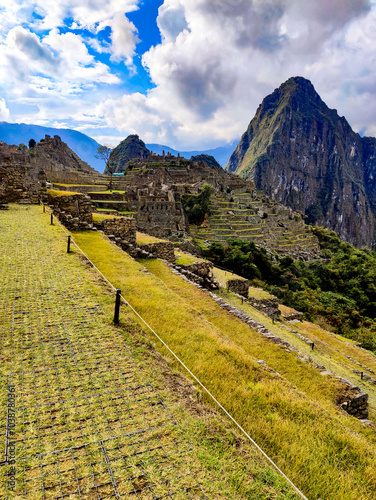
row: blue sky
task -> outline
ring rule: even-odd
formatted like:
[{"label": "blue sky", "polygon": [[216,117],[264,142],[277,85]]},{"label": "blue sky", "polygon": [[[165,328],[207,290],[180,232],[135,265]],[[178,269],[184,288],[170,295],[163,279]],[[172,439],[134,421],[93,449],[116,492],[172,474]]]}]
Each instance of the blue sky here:
[{"label": "blue sky", "polygon": [[146,142],[156,142],[180,149],[206,149],[230,143],[243,133],[263,98],[290,77],[299,75],[310,79],[326,103],[346,117],[355,130],[376,136],[376,6],[373,0],[210,0],[30,0],[0,0],[0,120],[70,128],[82,131],[104,144],[115,145],[131,133],[137,133]]}]

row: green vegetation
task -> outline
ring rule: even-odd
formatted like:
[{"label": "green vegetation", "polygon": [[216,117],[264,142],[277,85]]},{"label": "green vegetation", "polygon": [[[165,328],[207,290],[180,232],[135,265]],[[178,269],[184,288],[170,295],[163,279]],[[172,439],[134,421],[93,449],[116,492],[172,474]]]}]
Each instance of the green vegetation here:
[{"label": "green vegetation", "polygon": [[137,243],[138,245],[142,245],[156,243],[165,241],[167,241],[144,233],[137,232],[136,235]]},{"label": "green vegetation", "polygon": [[264,249],[256,247],[254,243],[237,240],[230,240],[225,244],[213,243],[206,252],[206,256],[214,262],[233,271],[263,287],[275,295],[286,305],[303,312],[307,320],[320,322],[337,333],[358,341],[362,347],[376,351],[376,253],[369,250],[358,250],[351,245],[340,240],[335,233],[322,228],[311,228],[319,240],[326,260],[307,262],[297,261],[288,256],[277,259]]},{"label": "green vegetation", "polygon": [[200,191],[197,195],[184,195],[182,200],[184,209],[188,217],[188,220],[190,224],[200,225],[204,221],[205,217],[209,212],[210,196],[213,189],[208,184],[204,184],[204,185]]},{"label": "green vegetation", "polygon": [[92,215],[93,217],[93,222],[98,223],[99,223],[106,219],[113,219],[118,218],[120,217],[116,215],[106,214],[93,213]]},{"label": "green vegetation", "polygon": [[198,154],[200,155],[192,156],[191,155],[190,161],[198,162],[201,161],[205,162],[208,166],[213,166],[219,168],[221,168],[221,166],[213,156],[205,154]]},{"label": "green vegetation", "polygon": [[175,256],[177,257],[176,262],[177,265],[188,265],[192,264],[196,262],[201,262],[204,260],[191,255],[180,250],[176,250],[178,251],[175,251]]}]

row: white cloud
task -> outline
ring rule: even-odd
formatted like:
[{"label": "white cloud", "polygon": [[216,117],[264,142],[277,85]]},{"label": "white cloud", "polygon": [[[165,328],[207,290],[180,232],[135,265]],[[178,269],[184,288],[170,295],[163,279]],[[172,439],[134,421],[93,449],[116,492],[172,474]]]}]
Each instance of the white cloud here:
[{"label": "white cloud", "polygon": [[[142,0],[52,0],[48,3],[44,0],[0,0],[0,29],[6,34],[0,37],[0,83],[10,108],[10,96],[33,108],[33,120],[73,123],[81,130],[106,127],[107,136],[117,136],[108,128],[116,128],[124,134],[137,133],[147,142],[161,142],[184,149],[207,148],[239,137],[249,123],[262,99],[289,77],[299,75],[309,78],[328,105],[338,109],[356,130],[366,129],[367,134],[376,132],[376,6],[371,7],[367,0],[187,0],[165,0],[159,10],[158,23],[163,41],[144,55],[142,60],[155,86],[144,95],[140,93],[120,95],[119,89],[121,82],[101,55],[113,62],[124,61],[131,72],[138,38],[137,29],[125,15],[137,9]],[[100,36],[105,28],[111,33],[106,41]],[[111,93],[105,85],[118,85]]]},{"label": "white cloud", "polygon": [[103,115],[108,124],[129,132],[137,132],[149,141],[162,137],[172,145],[183,147],[206,147],[218,141],[229,141],[239,137],[249,123],[262,99],[289,77],[300,75],[310,79],[326,102],[347,116],[351,124],[358,129],[375,127],[376,119],[376,66],[375,62],[376,30],[375,5],[372,10],[367,0],[328,0],[324,2],[315,0],[199,0],[166,0],[159,10],[158,24],[163,42],[143,55],[143,62],[156,86],[143,97],[127,96],[119,100],[106,100]]},{"label": "white cloud", "polygon": [[78,30],[87,30],[95,34],[107,27],[111,28],[111,34],[112,44],[108,47],[115,60],[125,60],[127,65],[131,65],[131,60],[134,54],[134,48],[138,41],[136,28],[124,15],[136,10],[141,0],[82,0],[78,2],[74,0],[31,0],[0,0],[0,32],[6,33],[14,27],[29,24],[32,30],[37,32],[54,30],[59,27],[63,27]]},{"label": "white cloud", "polygon": [[10,112],[9,111],[6,104],[5,99],[1,98],[3,99],[0,99],[0,120],[3,121],[8,121]]},{"label": "white cloud", "polygon": [[111,39],[112,45],[111,56],[113,60],[118,61],[125,59],[128,66],[132,66],[132,61],[135,54],[136,43],[138,43],[137,30],[133,23],[130,22],[123,13],[119,12],[113,18],[110,24],[111,28]]},{"label": "white cloud", "polygon": [[95,60],[89,53],[83,39],[78,35],[71,33],[60,34],[57,29],[51,30],[48,35],[42,38],[22,27],[18,26],[10,30],[4,43],[0,45],[0,83],[11,93],[31,97],[43,94],[47,97],[70,95],[78,94],[97,83],[115,84],[121,82],[117,76],[111,73],[110,68],[104,64]]}]

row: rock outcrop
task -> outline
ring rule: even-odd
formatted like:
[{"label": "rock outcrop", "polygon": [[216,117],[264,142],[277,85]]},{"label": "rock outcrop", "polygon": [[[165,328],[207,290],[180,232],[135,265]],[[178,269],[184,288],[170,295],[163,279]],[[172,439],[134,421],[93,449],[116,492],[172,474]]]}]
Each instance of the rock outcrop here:
[{"label": "rock outcrop", "polygon": [[[109,163],[113,169],[113,173],[120,173],[125,171],[127,163],[132,160],[137,159],[147,159],[150,155],[150,151],[146,147],[144,142],[140,139],[138,135],[130,135],[124,140],[112,151],[110,156]],[[109,174],[108,167],[106,167],[104,174]]]},{"label": "rock outcrop", "polygon": [[94,169],[84,162],[69,148],[67,144],[63,142],[59,136],[56,135],[52,138],[46,134],[45,138],[38,142],[35,147],[28,151],[31,163],[36,165],[45,171],[48,179],[52,182],[60,182],[65,179],[65,175],[73,174],[85,176],[99,174]]},{"label": "rock outcrop", "polygon": [[258,188],[267,194],[271,199],[305,213],[308,222],[334,230],[343,239],[359,247],[364,245],[372,246],[375,238],[376,190],[376,138],[362,138],[352,130],[345,118],[339,116],[336,110],[329,109],[317,93],[310,81],[300,77],[290,79],[264,99],[226,167],[229,172],[234,172],[244,178],[252,180]]}]

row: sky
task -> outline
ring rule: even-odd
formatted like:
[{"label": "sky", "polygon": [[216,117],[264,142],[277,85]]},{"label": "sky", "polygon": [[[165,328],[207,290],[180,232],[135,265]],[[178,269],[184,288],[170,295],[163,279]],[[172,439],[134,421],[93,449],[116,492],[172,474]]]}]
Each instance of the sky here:
[{"label": "sky", "polygon": [[202,150],[228,144],[239,138],[246,129],[262,99],[292,75],[309,78],[324,101],[346,118],[354,130],[362,134],[376,136],[376,0],[57,0],[0,0],[0,121],[41,125],[78,130],[109,146],[115,146],[128,135],[136,133],[147,143],[158,143],[182,150]]}]

